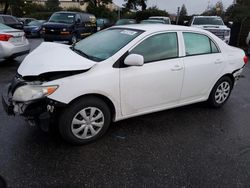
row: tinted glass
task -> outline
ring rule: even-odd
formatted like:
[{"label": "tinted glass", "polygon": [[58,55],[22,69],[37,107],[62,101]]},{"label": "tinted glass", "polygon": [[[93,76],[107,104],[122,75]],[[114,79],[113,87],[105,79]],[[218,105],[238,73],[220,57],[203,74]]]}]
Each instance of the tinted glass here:
[{"label": "tinted glass", "polygon": [[195,18],[193,22],[193,25],[224,25],[224,24],[221,18],[215,18],[212,17],[208,18]]},{"label": "tinted glass", "polygon": [[192,55],[198,55],[212,53],[218,53],[219,51],[217,47],[214,43],[214,42],[209,39],[210,38],[206,36],[201,34],[193,33],[183,33],[185,45],[186,50],[186,54],[187,56]]},{"label": "tinted glass", "polygon": [[16,23],[17,21],[13,18],[8,16],[4,16],[3,18],[5,23]]},{"label": "tinted glass", "polygon": [[36,21],[32,21],[27,24],[30,26],[39,26],[43,24],[44,22],[45,21],[41,21],[35,20]]},{"label": "tinted glass", "polygon": [[74,23],[75,19],[75,14],[69,13],[54,13],[49,20],[49,22],[56,22],[63,23],[67,23],[71,24],[69,23]]},{"label": "tinted glass", "polygon": [[177,34],[175,33],[165,33],[163,34],[158,34],[150,37],[146,39],[142,42],[129,53],[132,54],[139,54],[143,56],[144,57],[144,61],[145,63],[150,62],[162,60],[172,58],[178,57],[178,49]]},{"label": "tinted glass", "polygon": [[212,53],[218,53],[219,51],[217,47],[214,43],[214,42],[210,40],[211,42],[211,47]]},{"label": "tinted glass", "polygon": [[141,21],[141,24],[162,24],[166,23],[162,20],[158,20],[148,19],[150,20],[145,20]]},{"label": "tinted glass", "polygon": [[10,30],[8,29],[12,30],[14,29],[1,23],[0,24],[0,30]]},{"label": "tinted glass", "polygon": [[143,31],[134,30],[126,29],[109,29],[111,30],[102,31],[90,36],[79,42],[75,45],[75,49],[80,51],[87,55],[88,58],[93,60],[96,61],[101,61],[106,59],[112,56],[113,55],[130,42],[135,38],[140,35]]}]

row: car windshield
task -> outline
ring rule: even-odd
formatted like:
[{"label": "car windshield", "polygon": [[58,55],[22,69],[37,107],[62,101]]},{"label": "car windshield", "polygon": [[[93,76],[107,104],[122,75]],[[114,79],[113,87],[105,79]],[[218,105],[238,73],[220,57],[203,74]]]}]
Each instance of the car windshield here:
[{"label": "car windshield", "polygon": [[31,22],[27,24],[30,26],[39,26],[43,24],[43,21],[40,21],[36,20],[35,21],[31,21]]},{"label": "car windshield", "polygon": [[1,23],[0,24],[0,30],[3,30],[14,29]]},{"label": "car windshield", "polygon": [[72,50],[89,59],[99,62],[105,60],[113,55],[130,42],[142,33],[144,31],[137,30],[133,30],[125,28],[119,28],[115,29],[111,29],[96,33],[96,34],[92,35],[77,43],[72,47]]},{"label": "car windshield", "polygon": [[127,19],[121,19],[117,21],[115,25],[123,25],[130,24],[134,24],[137,22],[135,20]]},{"label": "car windshield", "polygon": [[145,20],[141,21],[141,24],[162,24],[166,23],[162,20],[155,20],[151,19],[149,20]]},{"label": "car windshield", "polygon": [[151,20],[159,20],[165,23],[166,24],[170,24],[170,20],[168,19],[160,18],[152,17],[148,19]]},{"label": "car windshield", "polygon": [[54,13],[49,20],[49,22],[53,22],[66,23],[70,23],[68,24],[74,23],[75,19],[75,14],[69,13]]},{"label": "car windshield", "polygon": [[193,24],[194,25],[224,25],[224,24],[221,18],[215,18],[209,17],[211,18],[195,18]]}]

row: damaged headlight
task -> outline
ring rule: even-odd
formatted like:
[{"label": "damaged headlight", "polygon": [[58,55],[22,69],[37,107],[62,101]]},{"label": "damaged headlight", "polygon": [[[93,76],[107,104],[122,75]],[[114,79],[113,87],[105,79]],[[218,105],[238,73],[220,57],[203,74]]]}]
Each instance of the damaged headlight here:
[{"label": "damaged headlight", "polygon": [[41,98],[48,96],[55,92],[58,87],[59,86],[47,86],[29,85],[24,85],[26,86],[22,86],[16,89],[16,91],[14,92],[12,100],[14,101],[21,102],[25,102]]}]

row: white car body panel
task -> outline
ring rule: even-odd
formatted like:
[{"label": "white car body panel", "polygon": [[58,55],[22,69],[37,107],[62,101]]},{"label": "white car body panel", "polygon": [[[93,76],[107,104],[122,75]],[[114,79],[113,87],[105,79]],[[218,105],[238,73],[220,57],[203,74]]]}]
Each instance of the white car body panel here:
[{"label": "white car body panel", "polygon": [[[33,51],[27,56],[26,57],[20,66],[17,72],[21,75],[31,76],[38,75],[49,72],[70,71],[81,70],[85,70],[91,68],[94,64],[95,66],[95,62],[89,60],[85,58],[84,58],[71,50],[68,45],[59,44],[57,43],[47,42],[43,42],[42,44]],[[58,54],[65,54],[62,56],[56,54]]]},{"label": "white car body panel", "polygon": [[[74,52],[71,52],[67,45],[47,43],[38,48],[28,55],[18,70],[22,76],[37,75],[47,72],[57,70],[64,71],[81,69],[79,70],[91,69],[86,72],[68,77],[46,82],[42,85],[57,85],[60,87],[52,94],[48,98],[67,104],[79,97],[84,95],[95,94],[101,95],[107,97],[113,104],[115,108],[115,114],[114,121],[120,120],[135,116],[149,113],[206,100],[212,88],[218,79],[226,74],[232,74],[234,71],[242,68],[244,64],[243,58],[245,53],[242,50],[231,47],[209,32],[199,29],[186,27],[165,25],[134,25],[116,26],[119,28],[143,29],[145,32],[143,33],[112,56],[104,61],[97,63],[80,56]],[[117,60],[126,52],[132,49],[141,41],[149,36],[160,32],[177,32],[179,43],[179,58],[172,59],[146,64],[137,67],[115,68],[113,67]],[[207,35],[216,42],[220,49],[221,53],[209,55],[202,55],[190,57],[185,57],[185,47],[182,35],[182,31],[199,33]],[[222,62],[216,65],[218,59]],[[205,78],[210,76],[210,80]],[[178,68],[175,72],[174,68]]]},{"label": "white car body panel", "polygon": [[25,52],[30,50],[30,46],[28,40],[27,40],[23,31],[11,28],[10,29],[4,30],[0,30],[0,34],[7,34],[15,36],[7,41],[0,41],[0,59],[5,58],[7,58],[13,55],[20,53]]}]

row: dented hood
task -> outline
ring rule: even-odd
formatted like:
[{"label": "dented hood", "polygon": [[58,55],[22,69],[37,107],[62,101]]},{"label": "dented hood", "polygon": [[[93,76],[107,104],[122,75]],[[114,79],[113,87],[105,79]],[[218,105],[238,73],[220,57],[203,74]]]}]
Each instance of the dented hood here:
[{"label": "dented hood", "polygon": [[89,69],[97,63],[79,55],[73,51],[69,48],[70,46],[62,44],[48,42],[44,42],[28,55],[26,57],[21,64],[18,69],[18,74],[22,75],[23,76],[37,76],[46,73],[55,72],[72,71],[76,71],[85,70]]}]

